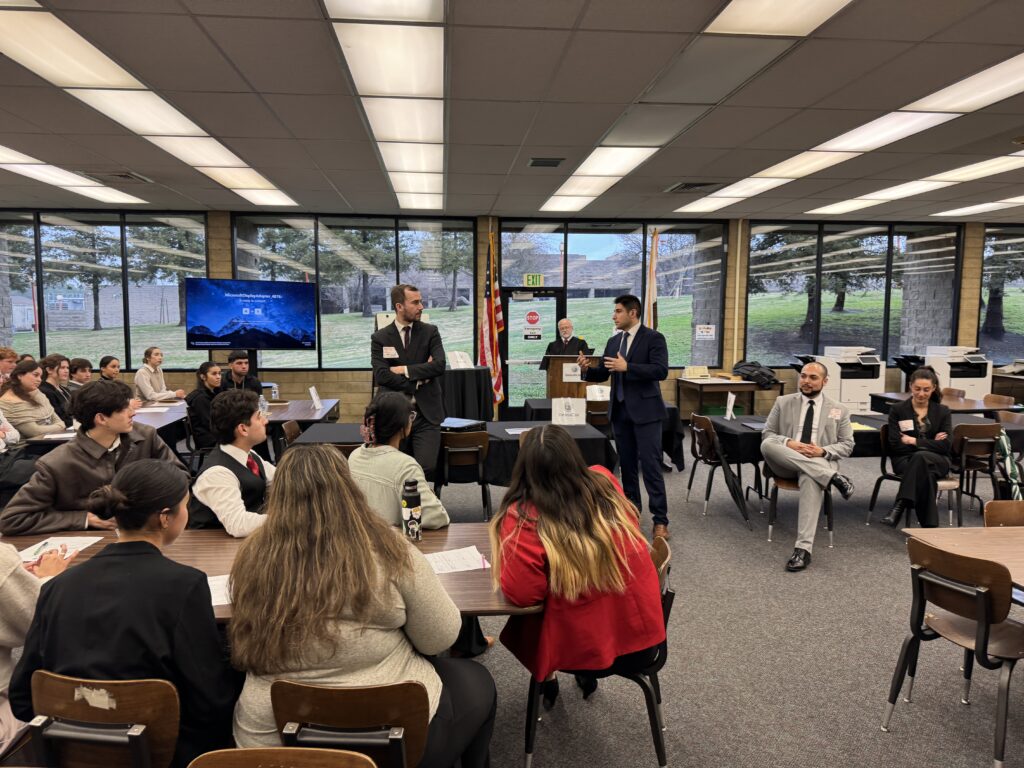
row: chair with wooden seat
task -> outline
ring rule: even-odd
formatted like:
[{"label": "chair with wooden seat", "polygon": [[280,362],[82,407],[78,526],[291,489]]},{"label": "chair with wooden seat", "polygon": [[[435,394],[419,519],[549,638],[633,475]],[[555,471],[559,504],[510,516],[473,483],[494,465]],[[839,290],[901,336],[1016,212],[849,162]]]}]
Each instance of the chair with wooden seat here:
[{"label": "chair with wooden seat", "polygon": [[1015,405],[1015,400],[1013,396],[996,394],[986,394],[983,398],[983,402],[986,407],[1011,407]]},{"label": "chair with wooden seat", "polygon": [[[1002,425],[1007,426],[1024,427],[1024,413],[1019,413],[1011,411],[1000,410],[995,413],[998,420]],[[1024,462],[1024,449],[1017,452],[1016,460],[1019,464]]]},{"label": "chair with wooden seat", "polygon": [[39,765],[73,768],[167,768],[174,755],[179,731],[179,699],[174,685],[166,680],[151,679],[110,681],[68,677],[41,670],[33,672],[31,684],[33,708],[36,716],[30,723],[31,737]]},{"label": "chair with wooden seat", "polygon": [[[605,670],[560,670],[570,674],[584,674],[588,677],[599,679],[615,676],[622,677],[638,684],[644,693],[648,716],[659,767],[664,768],[667,764],[664,733],[666,729],[662,712],[662,698],[658,674],[666,663],[668,652],[667,639],[659,645],[654,660],[642,670],[617,670],[615,665]],[[664,537],[655,537],[650,554],[659,576],[663,617],[667,631],[675,594],[667,582],[671,567],[671,549]],[[540,682],[531,675],[527,701],[525,750],[525,767],[530,768],[533,756],[537,725],[541,720],[541,701],[543,689]]]},{"label": "chair with wooden seat", "polygon": [[906,678],[911,678],[903,701],[912,703],[913,686],[921,643],[943,638],[963,649],[963,689],[960,702],[968,705],[974,661],[984,668],[1000,671],[994,744],[994,766],[1003,766],[1010,682],[1015,663],[1024,656],[1024,624],[1009,618],[1012,582],[1008,569],[1003,564],[948,552],[912,538],[907,543],[910,560],[913,597],[910,620],[910,632],[903,641],[891,684],[881,730],[889,732],[895,705]]},{"label": "chair with wooden seat", "polygon": [[[871,514],[876,504],[878,495],[882,482],[888,480],[899,482],[903,479],[891,466],[891,457],[889,456],[888,425],[884,424],[880,427],[881,453],[879,476],[876,480],[868,508],[865,524],[870,526]],[[951,476],[937,480],[937,495],[941,496],[944,492],[947,497],[947,507],[950,517],[950,524],[952,524],[952,505],[953,493],[958,490],[960,483],[959,478]]]},{"label": "chair with wooden seat", "polygon": [[[979,510],[983,502],[977,494],[977,479],[979,474],[987,475],[991,480],[994,499],[1000,498],[996,473],[996,443],[1002,431],[1002,425],[998,423],[992,424],[961,424],[954,427],[953,438],[953,471],[959,475],[959,482],[957,490],[957,525],[962,527],[962,498],[965,494],[971,498],[971,510],[976,498],[979,503]],[[949,524],[952,525],[952,515]]]},{"label": "chair with wooden seat", "polygon": [[490,492],[485,473],[485,466],[489,445],[489,437],[486,431],[472,432],[442,432],[440,458],[434,484],[434,494],[440,498],[441,494],[441,487],[453,482],[477,482],[481,488],[481,497],[484,513],[484,521],[490,521],[492,510]]},{"label": "chair with wooden seat", "polygon": [[715,434],[713,422],[706,416],[695,413],[691,414],[691,455],[693,459],[687,490],[686,500],[688,503],[697,467],[702,464],[708,467],[704,503],[702,514],[706,516],[714,476],[716,471],[722,464],[722,459],[715,448]]},{"label": "chair with wooden seat", "polygon": [[197,476],[203,460],[212,451],[212,447],[206,448],[199,448],[197,442],[192,420],[192,415],[186,408],[186,413],[184,421],[185,429],[185,437],[184,439],[186,451],[179,456],[185,463],[193,480]]},{"label": "chair with wooden seat", "polygon": [[196,758],[189,764],[188,768],[376,768],[374,761],[364,754],[345,750],[290,747],[271,747],[265,748],[225,749],[207,753]]},{"label": "chair with wooden seat", "polygon": [[429,720],[429,699],[425,688],[421,683],[409,681],[388,685],[357,687],[330,687],[277,679],[271,686],[271,701],[277,727],[285,746],[322,747],[355,751],[369,756],[381,768],[410,768],[418,764],[425,750]]},{"label": "chair with wooden seat", "polygon": [[302,433],[301,427],[299,426],[298,422],[293,420],[282,423],[282,430],[286,446],[291,446],[299,437]]},{"label": "chair with wooden seat", "polygon": [[962,389],[947,387],[941,389],[941,396],[944,397],[964,399],[966,395],[966,391]]},{"label": "chair with wooden seat", "polygon": [[[799,480],[795,478],[784,478],[776,476],[771,470],[766,462],[764,468],[764,475],[769,484],[768,542],[772,542],[772,535],[777,512],[779,490],[794,491],[799,491]],[[824,512],[829,536],[828,548],[834,548],[834,522],[832,490],[830,485],[823,490],[822,512]]]},{"label": "chair with wooden seat", "polygon": [[1018,500],[993,500],[986,503],[984,507],[984,527],[1013,527],[1024,526],[1024,501]]}]

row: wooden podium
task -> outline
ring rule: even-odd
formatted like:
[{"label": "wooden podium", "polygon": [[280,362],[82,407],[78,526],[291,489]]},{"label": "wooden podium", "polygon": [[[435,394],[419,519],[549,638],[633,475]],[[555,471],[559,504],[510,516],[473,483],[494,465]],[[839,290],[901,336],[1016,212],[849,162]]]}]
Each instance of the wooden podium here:
[{"label": "wooden podium", "polygon": [[[563,382],[563,366],[576,363],[578,358],[574,355],[546,355],[545,358],[548,362],[546,385],[546,397],[550,399],[558,397],[585,398],[587,382]],[[594,362],[599,362],[600,356],[590,354],[589,358]]]}]

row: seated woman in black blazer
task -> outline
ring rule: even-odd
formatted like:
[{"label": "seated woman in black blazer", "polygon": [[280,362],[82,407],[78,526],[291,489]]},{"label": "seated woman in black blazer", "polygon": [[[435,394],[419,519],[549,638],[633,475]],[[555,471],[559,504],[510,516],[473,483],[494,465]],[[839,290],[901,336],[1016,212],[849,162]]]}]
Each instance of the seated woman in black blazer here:
[{"label": "seated woman in black blazer", "polygon": [[213,398],[220,393],[221,375],[221,368],[216,362],[208,361],[201,364],[196,373],[196,387],[187,395],[185,399],[197,449],[211,449],[217,446],[217,441],[213,434],[211,426],[211,411]]},{"label": "seated woman in black blazer", "polygon": [[118,520],[119,539],[88,560],[44,585],[8,692],[14,716],[28,723],[34,716],[31,695],[31,676],[37,668],[68,676],[96,679],[165,679],[176,685],[180,704],[179,735],[173,765],[183,767],[203,752],[232,746],[231,725],[234,704],[240,687],[226,660],[215,621],[207,578],[203,572],[165,558],[160,550],[176,539],[187,523],[188,480],[175,464],[148,458],[127,465],[115,475],[112,484],[96,491],[90,501],[94,515]]},{"label": "seated woman in black blazer", "polygon": [[936,527],[938,523],[936,504],[937,480],[947,476],[950,467],[951,439],[952,427],[950,409],[940,403],[939,380],[931,367],[922,367],[913,372],[909,381],[911,398],[890,408],[888,426],[888,447],[894,469],[902,478],[895,502],[890,514],[882,519],[883,524],[898,527],[904,512],[912,508],[916,511],[921,527]]}]

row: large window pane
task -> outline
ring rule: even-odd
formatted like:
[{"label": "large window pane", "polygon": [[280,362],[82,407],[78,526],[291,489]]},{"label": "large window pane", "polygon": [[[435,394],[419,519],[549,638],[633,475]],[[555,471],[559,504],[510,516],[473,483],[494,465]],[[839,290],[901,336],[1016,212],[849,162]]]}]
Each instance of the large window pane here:
[{"label": "large window pane", "polygon": [[0,219],[0,346],[10,346],[20,353],[28,353],[39,357],[38,315],[36,301],[35,242],[33,218],[32,214],[1,214]]},{"label": "large window pane", "polygon": [[[647,253],[651,254],[654,231],[658,232],[658,251],[656,268],[657,290],[657,328],[665,335],[668,345],[670,366],[698,365],[718,366],[721,340],[722,302],[722,283],[726,252],[723,237],[724,229],[718,222],[704,225],[668,223],[647,225]],[[710,335],[705,327],[698,340],[697,325],[714,327]]]},{"label": "large window pane", "polygon": [[373,332],[375,313],[390,310],[390,290],[395,284],[395,232],[394,219],[320,218],[319,223],[321,317],[324,368],[370,368],[370,337]]},{"label": "large window pane", "polygon": [[569,226],[568,242],[567,311],[576,335],[583,337],[599,354],[614,331],[612,317],[615,297],[627,293],[641,297],[642,275],[643,227],[638,223],[574,223]]},{"label": "large window pane", "polygon": [[400,278],[402,282],[416,285],[422,293],[425,310],[430,316],[430,322],[439,328],[446,352],[463,351],[475,360],[476,355],[473,343],[475,319],[474,306],[474,225],[472,221],[410,221],[399,221]]},{"label": "large window pane", "polygon": [[949,345],[952,339],[955,315],[955,290],[958,240],[956,227],[947,225],[898,225],[894,231],[889,325],[890,333],[888,354],[890,358],[898,354],[924,354],[928,345]]},{"label": "large window pane", "polygon": [[1024,227],[993,227],[986,229],[979,330],[979,343],[983,352],[999,364],[1009,363],[1024,357]]},{"label": "large window pane", "polygon": [[[206,277],[207,270],[205,217],[201,215],[130,215],[126,217],[126,240],[129,274],[128,292],[130,325],[131,357],[137,367],[146,347],[159,346],[165,354],[166,368],[192,369],[208,359],[208,352],[187,351],[185,345],[185,278]],[[99,360],[92,360],[95,367]]]},{"label": "large window pane", "polygon": [[503,221],[501,225],[501,284],[502,288],[528,287],[526,275],[542,274],[543,287],[560,287],[564,286],[563,264],[564,232],[563,225],[556,223],[537,222]]},{"label": "large window pane", "polygon": [[885,292],[886,288],[886,265],[888,253],[888,227],[873,225],[825,225],[823,235],[821,317],[817,352],[822,355],[826,346],[848,346],[871,347],[880,355],[883,351]]},{"label": "large window pane", "polygon": [[[235,219],[235,270],[237,279],[276,280],[294,282],[311,282],[316,281],[314,251],[314,220],[310,217],[243,216]],[[316,368],[318,364],[317,351],[268,351],[260,353],[260,368]],[[317,342],[324,343],[321,337]]]},{"label": "large window pane", "polygon": [[818,294],[815,276],[816,271],[818,226],[813,224],[755,224],[751,227],[748,281],[748,299],[746,349],[746,360],[755,360],[770,366],[786,366],[794,361],[793,354],[812,353],[815,317],[817,313]]},{"label": "large window pane", "polygon": [[[119,219],[115,214],[43,214],[40,231],[43,271],[46,352],[85,357],[96,363],[100,357],[109,354],[120,358],[123,368],[141,366],[141,358],[134,360],[125,355],[124,333],[122,263]],[[129,272],[129,278],[143,277],[140,271]],[[172,352],[166,356],[169,366],[175,365]]]}]

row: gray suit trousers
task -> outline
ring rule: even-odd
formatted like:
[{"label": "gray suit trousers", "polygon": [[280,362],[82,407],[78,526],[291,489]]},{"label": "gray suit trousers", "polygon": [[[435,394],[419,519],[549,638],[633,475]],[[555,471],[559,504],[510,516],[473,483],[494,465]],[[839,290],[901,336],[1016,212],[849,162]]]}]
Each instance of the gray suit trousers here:
[{"label": "gray suit trousers", "polygon": [[779,443],[768,441],[761,444],[762,455],[774,474],[784,478],[797,479],[799,484],[798,527],[795,547],[804,549],[811,553],[826,488],[829,484],[833,475],[838,471],[838,464],[823,457],[807,457]]}]

